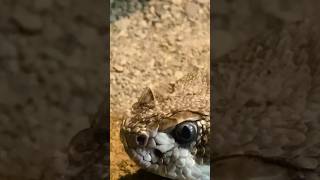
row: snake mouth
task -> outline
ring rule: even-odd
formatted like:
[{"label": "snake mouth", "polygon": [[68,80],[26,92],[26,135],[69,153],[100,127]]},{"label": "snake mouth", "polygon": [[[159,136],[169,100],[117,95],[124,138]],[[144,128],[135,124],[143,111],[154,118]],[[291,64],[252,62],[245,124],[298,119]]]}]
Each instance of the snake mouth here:
[{"label": "snake mouth", "polygon": [[163,166],[170,164],[170,162],[168,158],[167,157],[171,156],[173,148],[177,146],[174,140],[167,137],[165,133],[159,133],[158,132],[156,136],[150,136],[150,137],[146,143],[141,143],[140,141],[136,141],[131,137],[134,135],[130,134],[122,133],[121,139],[123,144],[126,151],[133,160],[140,166],[145,169],[149,168],[154,170],[158,169],[158,166]]}]

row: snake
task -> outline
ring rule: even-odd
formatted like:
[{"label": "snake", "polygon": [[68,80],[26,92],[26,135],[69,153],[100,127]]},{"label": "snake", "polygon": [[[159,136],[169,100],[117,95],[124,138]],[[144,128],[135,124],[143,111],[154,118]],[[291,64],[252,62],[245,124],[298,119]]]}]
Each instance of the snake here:
[{"label": "snake", "polygon": [[185,179],[192,180],[196,179],[205,180],[210,180],[210,149],[209,145],[210,133],[210,76],[207,70],[200,70],[188,74],[174,83],[155,88],[145,88],[137,102],[133,104],[130,116],[126,117],[122,122],[120,130],[120,137],[125,150],[131,159],[139,166],[146,171],[171,179]]}]

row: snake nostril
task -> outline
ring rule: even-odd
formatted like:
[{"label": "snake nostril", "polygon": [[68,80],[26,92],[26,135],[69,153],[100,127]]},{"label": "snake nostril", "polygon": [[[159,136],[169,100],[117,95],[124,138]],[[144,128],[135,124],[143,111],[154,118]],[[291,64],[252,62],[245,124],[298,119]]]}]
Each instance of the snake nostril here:
[{"label": "snake nostril", "polygon": [[137,136],[136,140],[138,145],[142,146],[146,145],[146,144],[148,137],[146,136],[147,135],[141,134]]}]

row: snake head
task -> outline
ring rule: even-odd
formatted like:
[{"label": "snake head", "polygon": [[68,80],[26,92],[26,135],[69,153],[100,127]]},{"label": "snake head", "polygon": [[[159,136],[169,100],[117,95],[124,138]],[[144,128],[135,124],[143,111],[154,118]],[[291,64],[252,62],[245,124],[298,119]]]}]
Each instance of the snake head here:
[{"label": "snake head", "polygon": [[137,103],[133,105],[132,116],[123,120],[120,132],[121,139],[125,149],[129,156],[142,168],[148,171],[161,176],[173,179],[209,179],[209,175],[210,169],[209,165],[210,161],[208,144],[209,130],[209,117],[203,114],[194,112],[187,110],[182,110],[163,114],[156,107],[155,97],[150,89],[146,89]]}]

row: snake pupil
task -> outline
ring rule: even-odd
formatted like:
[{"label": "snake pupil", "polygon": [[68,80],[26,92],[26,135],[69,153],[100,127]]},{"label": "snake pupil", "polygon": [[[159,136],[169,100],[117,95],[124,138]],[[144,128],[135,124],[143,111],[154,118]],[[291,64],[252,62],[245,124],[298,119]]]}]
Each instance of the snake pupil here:
[{"label": "snake pupil", "polygon": [[184,126],[182,129],[182,130],[181,134],[183,138],[188,139],[191,137],[191,131],[188,126]]},{"label": "snake pupil", "polygon": [[183,144],[188,144],[195,140],[195,139],[197,136],[197,129],[196,125],[192,122],[188,121],[189,122],[184,122],[177,125],[174,130],[173,132],[173,136],[178,143]]}]

